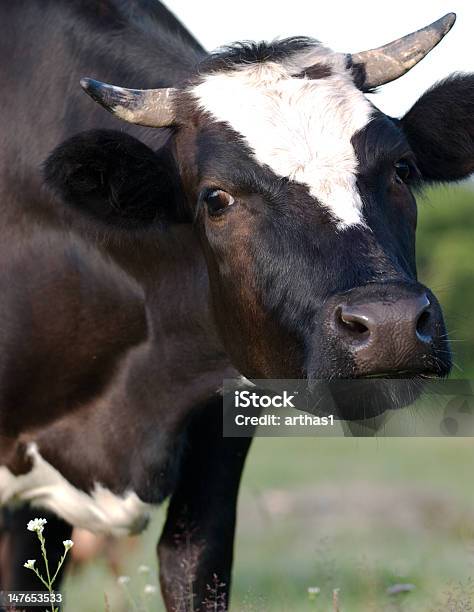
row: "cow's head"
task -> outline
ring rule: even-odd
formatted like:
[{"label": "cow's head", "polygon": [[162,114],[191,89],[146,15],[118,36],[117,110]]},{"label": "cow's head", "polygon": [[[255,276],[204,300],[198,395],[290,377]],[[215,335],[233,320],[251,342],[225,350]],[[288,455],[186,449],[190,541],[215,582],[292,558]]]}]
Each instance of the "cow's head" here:
[{"label": "cow's head", "polygon": [[[382,114],[363,94],[400,76],[424,56],[451,27],[455,16],[449,15],[430,26],[382,48],[350,56],[333,52],[306,37],[267,44],[239,44],[203,61],[198,76],[183,89],[129,90],[86,79],[82,83],[88,94],[121,119],[142,125],[174,128],[169,145],[154,153],[135,140],[143,168],[142,194],[161,168],[157,160],[171,153],[175,164],[163,164],[185,199],[186,219],[195,221],[207,262],[215,317],[224,344],[236,367],[247,377],[324,379],[375,376],[445,376],[451,367],[449,346],[440,306],[432,292],[417,281],[415,258],[416,203],[412,190],[426,182],[459,180],[474,170],[474,75],[458,75],[443,81],[427,92],[400,121]],[[93,214],[111,214],[106,197]],[[81,200],[75,191],[70,178],[66,189],[69,199]],[[144,195],[150,220],[156,215],[150,197]],[[124,153],[122,167],[134,172],[139,163],[128,163]],[[65,156],[50,160],[50,175]],[[122,161],[111,158],[115,168]],[[126,213],[133,218],[133,206]]]}]

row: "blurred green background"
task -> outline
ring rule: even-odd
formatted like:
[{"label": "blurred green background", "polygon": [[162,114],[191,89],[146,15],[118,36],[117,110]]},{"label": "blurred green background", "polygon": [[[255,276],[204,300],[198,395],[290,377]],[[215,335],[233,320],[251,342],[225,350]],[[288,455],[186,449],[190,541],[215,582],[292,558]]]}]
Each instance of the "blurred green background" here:
[{"label": "blurred green background", "polygon": [[[404,611],[409,612],[465,612],[474,610],[474,489],[474,439],[367,439],[259,438],[254,441],[243,479],[237,532],[232,610],[240,612],[331,612],[333,589],[338,589],[340,611],[352,612]],[[447,325],[453,339],[456,366],[454,376],[474,379],[474,192],[470,185],[432,190],[419,200],[418,258],[420,279],[433,289],[444,307]],[[68,612],[98,612],[108,608],[116,612],[134,609],[110,569],[110,564],[101,559],[77,566],[67,579]],[[149,530],[135,541],[123,542],[113,552],[115,572],[130,575],[129,589],[135,602],[142,601],[144,582],[156,583],[155,547],[166,508],[159,509]],[[394,597],[387,594],[387,587],[405,583],[413,584],[413,591]],[[161,609],[158,594],[148,596],[148,610]],[[150,575],[138,574],[138,567],[143,564],[150,566]],[[310,600],[308,587],[318,587],[321,592]]]},{"label": "blurred green background", "polygon": [[417,240],[417,252],[419,275],[420,280],[433,290],[442,304],[454,354],[455,367],[452,374],[458,378],[474,378],[474,181],[462,187],[440,187],[426,191],[419,199],[419,214]]}]

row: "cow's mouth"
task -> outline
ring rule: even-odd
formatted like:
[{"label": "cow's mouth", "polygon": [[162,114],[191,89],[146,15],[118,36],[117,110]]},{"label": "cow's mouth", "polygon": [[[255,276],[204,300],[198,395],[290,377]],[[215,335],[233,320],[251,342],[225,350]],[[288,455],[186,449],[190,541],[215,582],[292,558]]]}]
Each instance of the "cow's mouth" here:
[{"label": "cow's mouth", "polygon": [[353,378],[328,381],[324,383],[324,392],[328,400],[319,403],[319,411],[325,414],[333,413],[338,420],[359,421],[376,418],[386,412],[407,408],[416,404],[431,381],[439,380],[445,377],[445,374],[432,370],[418,371],[398,371],[382,372]]},{"label": "cow's mouth", "polygon": [[402,370],[397,371],[389,371],[364,375],[355,377],[356,380],[373,379],[386,379],[395,380],[399,379],[403,380],[426,379],[438,379],[444,377],[444,374],[431,370],[418,371]]}]

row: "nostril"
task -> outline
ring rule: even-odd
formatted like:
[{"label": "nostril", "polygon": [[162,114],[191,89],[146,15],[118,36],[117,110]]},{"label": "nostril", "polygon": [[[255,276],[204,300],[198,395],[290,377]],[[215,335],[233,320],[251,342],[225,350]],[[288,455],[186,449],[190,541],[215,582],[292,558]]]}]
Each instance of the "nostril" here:
[{"label": "nostril", "polygon": [[430,312],[427,307],[419,316],[416,325],[416,332],[417,336],[421,341],[426,342],[430,342],[432,338],[431,327],[432,318]]},{"label": "nostril", "polygon": [[336,323],[342,330],[359,339],[366,339],[370,334],[369,326],[366,324],[365,317],[345,311],[341,306],[336,309]]},{"label": "nostril", "polygon": [[367,326],[359,321],[346,319],[344,316],[341,316],[341,323],[350,331],[355,334],[362,335],[370,332]]}]

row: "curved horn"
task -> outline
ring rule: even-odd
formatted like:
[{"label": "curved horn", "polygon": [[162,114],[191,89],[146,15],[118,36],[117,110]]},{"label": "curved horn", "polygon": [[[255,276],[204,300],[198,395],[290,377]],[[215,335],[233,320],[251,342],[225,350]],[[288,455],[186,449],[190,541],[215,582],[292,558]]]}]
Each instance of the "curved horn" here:
[{"label": "curved horn", "polygon": [[172,88],[141,90],[123,88],[107,84],[88,78],[82,78],[80,83],[85,92],[105,108],[118,117],[128,122],[149,127],[164,127],[172,125],[176,122],[175,104],[173,100],[176,90]]},{"label": "curved horn", "polygon": [[374,87],[388,83],[398,78],[407,72],[428,54],[442,39],[451,29],[456,19],[455,13],[448,13],[443,17],[429,25],[419,30],[378,48],[353,54],[351,57],[353,65],[363,65],[365,69],[365,79],[362,85],[362,89],[367,90]]}]

